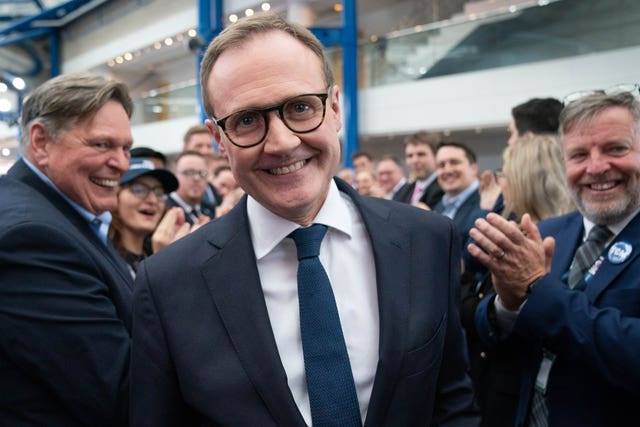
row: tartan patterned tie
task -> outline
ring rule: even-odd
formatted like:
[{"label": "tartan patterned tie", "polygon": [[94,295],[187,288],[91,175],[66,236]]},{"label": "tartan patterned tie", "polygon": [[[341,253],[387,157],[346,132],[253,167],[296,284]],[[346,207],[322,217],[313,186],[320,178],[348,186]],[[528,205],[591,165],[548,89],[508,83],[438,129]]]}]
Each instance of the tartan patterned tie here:
[{"label": "tartan patterned tie", "polygon": [[353,427],[362,425],[358,399],[347,350],[331,285],[325,270],[319,259],[320,246],[328,228],[325,225],[315,224],[307,228],[299,228],[289,235],[296,243],[298,262],[297,281],[302,345],[313,427]]},{"label": "tartan patterned tie", "polygon": [[589,233],[586,240],[577,249],[570,267],[569,272],[568,284],[570,288],[574,288],[579,281],[583,278],[585,274],[598,258],[605,247],[607,241],[613,234],[605,225],[595,225]]}]

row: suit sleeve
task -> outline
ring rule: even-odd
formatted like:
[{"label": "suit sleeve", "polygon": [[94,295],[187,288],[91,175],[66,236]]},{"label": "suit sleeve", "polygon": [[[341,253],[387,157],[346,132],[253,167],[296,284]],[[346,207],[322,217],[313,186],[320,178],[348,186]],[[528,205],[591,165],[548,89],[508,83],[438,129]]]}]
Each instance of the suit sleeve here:
[{"label": "suit sleeve", "polygon": [[[550,276],[546,276],[537,283],[516,321],[515,330],[520,335],[543,339],[545,347],[568,358],[585,360],[599,372],[613,385],[635,393],[640,393],[640,359],[637,352],[640,347],[640,317],[637,316],[638,310],[636,305],[635,314],[624,312],[615,306],[598,308],[590,303],[585,293],[569,290]],[[630,307],[637,303],[640,291],[637,287],[618,290],[619,303]]]},{"label": "suit sleeve", "polygon": [[25,223],[0,231],[0,342],[1,350],[17,370],[40,382],[46,393],[51,394],[75,418],[83,424],[96,426],[125,425],[128,411],[128,366],[130,342],[129,334],[110,297],[108,285],[101,280],[104,272],[85,248],[61,229],[41,224]]},{"label": "suit sleeve", "polygon": [[438,382],[438,388],[432,425],[445,426],[479,426],[479,419],[473,399],[473,392],[471,383],[468,373],[469,368],[465,342],[461,325],[459,312],[460,292],[460,274],[461,258],[460,241],[452,226],[451,231],[451,243],[449,249],[449,264],[448,269],[450,280],[448,303],[447,329],[441,367]]},{"label": "suit sleeve", "polygon": [[149,275],[144,261],[139,267],[136,277],[133,310],[133,323],[131,365],[131,409],[130,418],[131,426],[148,426],[152,427],[194,425],[188,421],[189,415],[181,397],[173,363],[170,358],[163,326],[149,282]]}]

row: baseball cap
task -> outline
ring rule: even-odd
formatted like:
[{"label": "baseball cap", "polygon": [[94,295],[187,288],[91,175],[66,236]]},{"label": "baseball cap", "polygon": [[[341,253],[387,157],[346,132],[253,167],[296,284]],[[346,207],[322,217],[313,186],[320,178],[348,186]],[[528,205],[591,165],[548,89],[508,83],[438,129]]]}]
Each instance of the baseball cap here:
[{"label": "baseball cap", "polygon": [[124,185],[141,176],[150,176],[159,180],[166,194],[176,190],[179,185],[178,181],[174,174],[165,169],[157,169],[152,161],[142,158],[131,157],[128,171],[124,173],[119,184]]}]

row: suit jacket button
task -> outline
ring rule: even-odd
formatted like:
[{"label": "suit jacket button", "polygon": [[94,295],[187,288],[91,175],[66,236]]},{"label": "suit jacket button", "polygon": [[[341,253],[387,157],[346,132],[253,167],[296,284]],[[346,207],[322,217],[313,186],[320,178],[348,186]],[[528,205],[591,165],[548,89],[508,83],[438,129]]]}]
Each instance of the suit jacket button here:
[{"label": "suit jacket button", "polygon": [[484,294],[482,292],[478,294],[478,298],[480,299],[484,298]]},{"label": "suit jacket button", "polygon": [[482,359],[486,359],[486,357],[487,357],[485,352],[481,352],[480,355],[480,356]]}]

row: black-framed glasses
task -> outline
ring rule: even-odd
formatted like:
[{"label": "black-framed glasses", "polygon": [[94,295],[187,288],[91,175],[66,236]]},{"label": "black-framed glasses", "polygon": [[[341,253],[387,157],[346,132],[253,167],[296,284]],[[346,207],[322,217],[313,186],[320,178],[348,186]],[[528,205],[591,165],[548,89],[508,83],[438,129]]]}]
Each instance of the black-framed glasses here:
[{"label": "black-framed glasses", "polygon": [[326,102],[329,93],[314,93],[299,95],[286,99],[280,104],[260,109],[247,109],[235,112],[221,119],[211,118],[215,124],[221,128],[229,140],[235,145],[242,148],[255,146],[263,142],[268,132],[269,124],[269,113],[276,110],[280,118],[287,128],[293,132],[301,134],[311,132],[320,127],[324,120],[326,112]]},{"label": "black-framed glasses", "polygon": [[188,169],[180,172],[179,173],[183,175],[191,178],[198,177],[205,179],[207,178],[208,174],[209,173],[205,170]]},{"label": "black-framed glasses", "polygon": [[159,201],[164,201],[165,192],[162,186],[158,186],[152,187],[142,183],[134,183],[125,186],[132,194],[138,198],[143,200],[147,198],[150,193],[153,193]]},{"label": "black-framed glasses", "polygon": [[573,92],[567,95],[563,99],[563,104],[566,106],[575,101],[585,97],[599,94],[602,95],[614,95],[624,93],[628,93],[632,95],[637,99],[640,100],[640,84],[618,84],[605,89],[587,90]]}]

